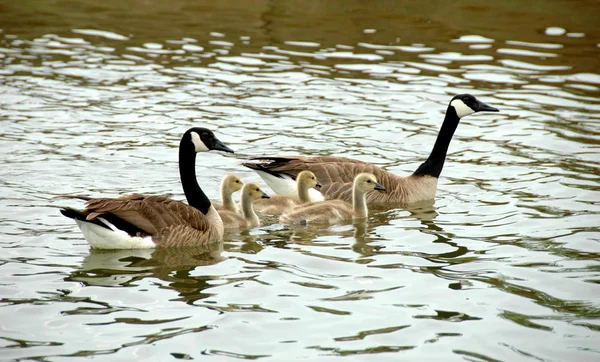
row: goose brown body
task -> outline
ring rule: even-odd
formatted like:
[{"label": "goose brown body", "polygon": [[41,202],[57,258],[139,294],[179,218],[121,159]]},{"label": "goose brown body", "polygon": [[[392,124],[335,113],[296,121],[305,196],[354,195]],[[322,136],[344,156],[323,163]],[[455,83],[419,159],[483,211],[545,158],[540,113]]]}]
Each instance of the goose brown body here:
[{"label": "goose brown body", "polygon": [[202,244],[220,240],[223,235],[223,224],[216,210],[210,207],[206,215],[199,210],[182,202],[161,196],[149,196],[137,194],[133,194],[115,198],[96,198],[88,201],[83,211],[88,221],[111,214],[135,226],[140,229],[136,236],[141,237],[152,236],[152,241],[159,247],[177,246],[188,246]]},{"label": "goose brown body", "polygon": [[[269,158],[261,158],[260,168],[268,168],[271,172],[287,174],[295,178],[302,170],[310,170],[316,177],[322,185],[320,191],[328,201],[336,199],[352,203],[352,187],[355,176],[361,173],[370,173],[374,175],[382,186],[386,189],[386,193],[371,193],[367,195],[367,201],[369,205],[399,204],[404,205],[423,200],[434,198],[437,187],[438,179],[431,176],[418,176],[412,175],[405,177],[398,176],[366,162],[343,157],[328,156],[320,157],[290,156]],[[245,167],[254,164],[244,163]]]}]

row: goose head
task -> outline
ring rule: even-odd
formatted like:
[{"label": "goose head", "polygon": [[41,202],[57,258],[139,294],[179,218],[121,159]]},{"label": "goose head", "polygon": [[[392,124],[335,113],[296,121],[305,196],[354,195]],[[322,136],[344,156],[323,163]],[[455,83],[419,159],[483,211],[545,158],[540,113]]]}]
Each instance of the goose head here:
[{"label": "goose head", "polygon": [[302,188],[307,189],[311,188],[320,189],[322,186],[318,181],[316,177],[313,172],[305,170],[305,171],[300,172],[297,177],[297,182],[300,186]]},{"label": "goose head", "polygon": [[255,183],[248,183],[243,186],[241,193],[241,196],[243,200],[250,200],[250,203],[256,200],[263,198],[271,198],[265,193],[264,193],[259,185]]},{"label": "goose head", "polygon": [[359,189],[362,193],[366,194],[374,190],[381,191],[385,191],[385,189],[382,185],[378,183],[376,178],[373,174],[369,173],[361,173],[355,177],[354,183],[354,187]]},{"label": "goose head", "polygon": [[473,95],[467,94],[461,94],[453,97],[450,103],[450,107],[453,107],[456,113],[459,118],[478,112],[486,111],[491,112],[498,112],[499,110],[491,106],[476,99]]},{"label": "goose head", "polygon": [[221,188],[227,191],[232,194],[238,191],[242,188],[243,184],[243,183],[239,176],[232,174],[228,174],[222,179]]},{"label": "goose head", "polygon": [[217,138],[211,130],[204,128],[199,127],[195,127],[188,130],[184,136],[184,140],[191,142],[191,144],[196,152],[206,152],[212,150],[216,150],[225,152],[234,153],[234,151],[228,147]]}]

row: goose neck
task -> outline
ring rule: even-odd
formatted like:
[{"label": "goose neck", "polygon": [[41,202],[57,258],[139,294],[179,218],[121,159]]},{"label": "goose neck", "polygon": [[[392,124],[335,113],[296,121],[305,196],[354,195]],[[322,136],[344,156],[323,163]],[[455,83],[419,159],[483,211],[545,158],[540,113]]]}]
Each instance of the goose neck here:
[{"label": "goose neck", "polygon": [[448,106],[445,117],[431,152],[427,160],[419,166],[413,175],[418,176],[432,176],[438,178],[443,168],[449,145],[460,120],[454,107]]},{"label": "goose neck", "polygon": [[252,225],[259,225],[259,219],[255,212],[253,208],[253,201],[246,193],[242,193],[241,199],[242,215],[246,222]]},{"label": "goose neck", "polygon": [[233,200],[231,189],[227,186],[225,185],[221,185],[221,196],[222,204],[225,209],[235,211],[237,208],[234,201]]},{"label": "goose neck", "polygon": [[309,192],[309,188],[302,182],[298,182],[297,187],[298,198],[301,204],[302,203],[306,203],[310,202]]},{"label": "goose neck", "polygon": [[179,150],[179,171],[183,190],[189,205],[199,210],[204,214],[207,214],[211,205],[210,201],[204,193],[197,182],[195,166],[196,157],[196,153],[194,149],[191,149],[184,144],[184,139],[182,139]]},{"label": "goose neck", "polygon": [[358,188],[356,184],[353,187],[353,207],[354,213],[356,218],[365,218],[368,216],[368,212],[366,200],[366,194]]}]

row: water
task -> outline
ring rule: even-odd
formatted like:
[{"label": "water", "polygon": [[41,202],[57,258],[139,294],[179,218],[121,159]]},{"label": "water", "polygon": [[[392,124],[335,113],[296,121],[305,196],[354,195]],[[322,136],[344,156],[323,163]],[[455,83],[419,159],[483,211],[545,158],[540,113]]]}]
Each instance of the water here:
[{"label": "water", "polygon": [[[484,4],[477,2],[256,2],[240,5],[236,2],[170,1],[75,3],[11,2],[0,7],[0,115],[1,119],[0,258],[0,359],[61,361],[90,356],[109,361],[196,359],[211,355],[216,360],[353,360],[590,361],[599,359],[600,302],[599,163],[600,128],[598,3],[594,2],[535,1],[524,7],[522,3]],[[450,96],[467,91],[502,111],[463,118],[451,145],[435,201],[404,209],[374,210],[367,225],[338,226],[327,229],[292,229],[274,222],[247,232],[228,232],[223,244],[205,248],[139,251],[91,251],[74,223],[58,214],[58,206],[79,206],[76,202],[52,199],[61,193],[113,196],[134,192],[182,196],[177,173],[178,137],[191,125],[210,127],[236,154],[202,154],[197,163],[199,182],[210,197],[218,197],[218,183],[223,174],[233,171],[250,182],[260,178],[239,164],[249,156],[274,154],[343,155],[375,163],[397,174],[409,174],[428,156]]]}]

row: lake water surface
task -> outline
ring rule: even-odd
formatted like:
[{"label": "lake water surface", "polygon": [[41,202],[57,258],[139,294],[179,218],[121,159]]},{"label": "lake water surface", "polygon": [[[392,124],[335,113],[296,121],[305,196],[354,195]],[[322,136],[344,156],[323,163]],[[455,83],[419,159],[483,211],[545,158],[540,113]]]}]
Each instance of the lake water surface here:
[{"label": "lake water surface", "polygon": [[[600,361],[600,55],[599,7],[597,1],[418,2],[408,1],[121,1],[83,2],[7,1],[0,5],[0,360],[64,361],[89,357],[113,361],[224,360],[387,361]],[[75,201],[53,199],[60,194],[115,196],[130,193],[170,194],[183,200],[177,165],[178,138],[189,126],[209,126],[236,154],[200,153],[197,163],[198,181],[209,196],[217,199],[220,177],[233,171],[249,182],[261,179],[239,164],[248,157],[274,154],[341,155],[372,162],[398,174],[410,174],[429,154],[451,96],[467,92],[500,109],[500,113],[482,113],[463,118],[453,139],[435,200],[404,209],[372,210],[368,223],[320,229],[292,228],[273,222],[247,232],[228,232],[223,243],[203,248],[138,251],[92,251],[74,223],[57,212],[60,206],[81,206]]]}]

